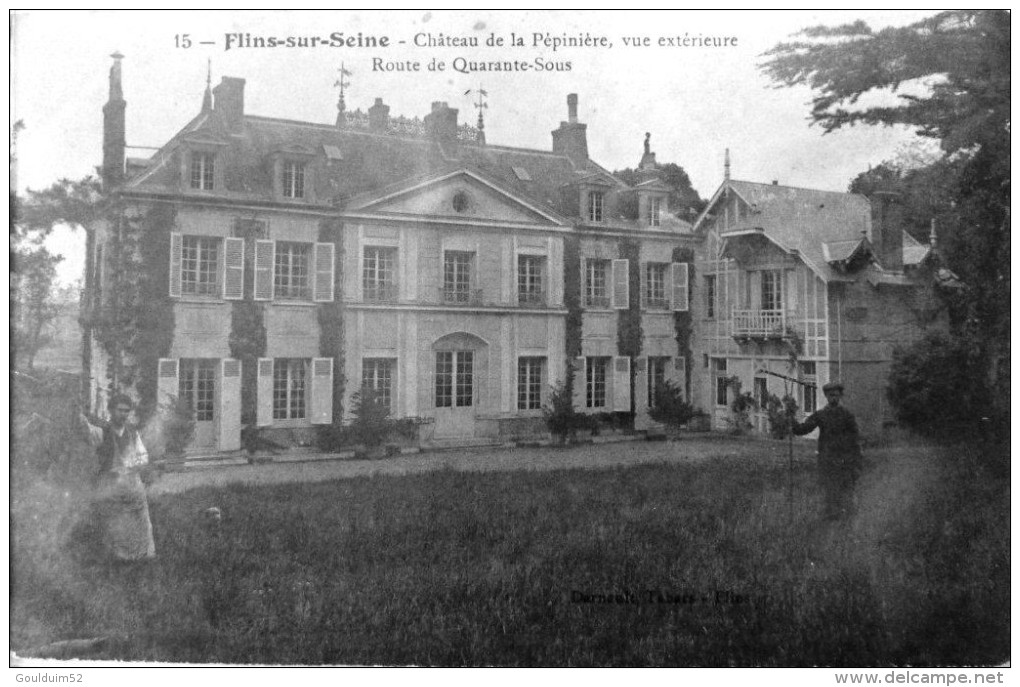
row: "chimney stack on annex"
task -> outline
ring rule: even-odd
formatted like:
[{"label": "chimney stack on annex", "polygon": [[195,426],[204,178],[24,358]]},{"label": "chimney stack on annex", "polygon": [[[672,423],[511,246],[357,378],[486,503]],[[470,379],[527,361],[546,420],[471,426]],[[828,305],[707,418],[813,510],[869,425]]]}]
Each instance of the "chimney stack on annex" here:
[{"label": "chimney stack on annex", "polygon": [[377,97],[372,107],[368,108],[369,124],[370,130],[377,133],[385,133],[388,128],[390,107],[384,103],[382,98]]},{"label": "chimney stack on annex", "polygon": [[567,96],[568,114],[568,120],[561,123],[558,129],[552,132],[554,153],[566,155],[575,164],[581,165],[588,161],[588,153],[586,133],[587,124],[578,122],[578,97],[576,93],[572,93]]},{"label": "chimney stack on annex", "polygon": [[109,189],[121,183],[124,179],[126,139],[126,102],[123,97],[122,74],[122,54],[116,52],[111,55],[114,61],[109,73],[109,95],[107,103],[103,107],[104,121],[102,179],[104,188]]},{"label": "chimney stack on annex", "polygon": [[213,89],[214,101],[214,113],[219,116],[230,132],[240,132],[243,126],[244,108],[244,95],[245,79],[233,77],[222,77],[220,84]]},{"label": "chimney stack on annex", "polygon": [[900,194],[894,191],[878,190],[871,195],[872,223],[872,241],[878,257],[879,264],[885,269],[891,271],[901,271],[903,267],[903,220]]}]

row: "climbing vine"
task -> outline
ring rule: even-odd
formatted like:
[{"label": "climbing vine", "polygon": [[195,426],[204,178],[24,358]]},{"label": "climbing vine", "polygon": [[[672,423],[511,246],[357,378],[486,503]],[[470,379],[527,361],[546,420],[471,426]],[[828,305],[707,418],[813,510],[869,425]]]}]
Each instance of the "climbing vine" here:
[{"label": "climbing vine", "polygon": [[265,323],[265,305],[254,300],[255,258],[255,240],[264,237],[266,223],[255,220],[239,219],[234,222],[234,236],[245,239],[243,299],[231,302],[231,322],[228,344],[231,357],[241,361],[241,421],[243,426],[254,427],[257,423],[257,372],[258,359],[265,356],[267,349],[267,333]]},{"label": "climbing vine", "polygon": [[691,342],[693,335],[693,321],[692,308],[695,279],[694,249],[683,247],[675,247],[672,253],[672,262],[688,263],[688,294],[689,306],[687,311],[674,311],[674,328],[678,354],[684,357],[687,362],[684,384],[687,398],[691,398],[691,378],[690,373],[693,363],[692,358],[693,354]]},{"label": "climbing vine", "polygon": [[582,330],[581,281],[580,248],[579,237],[567,235],[564,239],[563,259],[564,289],[564,304],[567,310],[565,329],[565,353],[567,360],[567,376],[564,382],[568,397],[572,399],[574,380],[574,371],[573,366],[575,359],[582,355]]},{"label": "climbing vine", "polygon": [[[617,344],[618,354],[635,360],[640,355],[643,335],[641,312],[640,244],[635,239],[621,239],[618,245],[619,257],[628,260],[629,294],[628,309],[618,311],[617,330]],[[631,405],[631,413],[635,408],[635,392],[636,368],[632,363],[629,377]]]},{"label": "climbing vine", "polygon": [[346,382],[345,374],[344,339],[343,277],[344,251],[342,239],[343,223],[335,219],[325,219],[320,222],[318,240],[334,244],[334,301],[319,303],[317,310],[318,322],[320,330],[320,356],[333,358],[333,402],[332,425],[337,430],[342,426],[344,397]]},{"label": "climbing vine", "polygon": [[176,212],[171,205],[157,204],[141,215],[132,213],[122,206],[113,206],[106,244],[107,286],[104,290],[104,299],[92,324],[95,338],[108,355],[107,379],[110,391],[123,391],[133,387],[139,395],[138,415],[143,422],[155,411],[157,403],[158,359],[170,356],[175,325],[174,308],[168,292],[170,249],[170,237],[176,221]]}]

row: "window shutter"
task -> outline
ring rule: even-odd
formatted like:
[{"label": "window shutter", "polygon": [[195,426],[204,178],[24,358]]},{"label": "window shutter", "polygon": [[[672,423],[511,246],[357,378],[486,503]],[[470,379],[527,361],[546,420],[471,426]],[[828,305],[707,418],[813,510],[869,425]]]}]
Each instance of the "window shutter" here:
[{"label": "window shutter", "polygon": [[639,263],[639,273],[640,291],[639,295],[640,301],[640,309],[647,309],[647,299],[648,267],[647,263]]},{"label": "window shutter", "polygon": [[169,272],[169,293],[170,297],[180,298],[182,294],[182,259],[183,239],[182,234],[172,231],[171,236],[170,263]]},{"label": "window shutter", "polygon": [[682,356],[673,357],[672,369],[669,378],[673,385],[677,388],[683,391],[686,399],[686,358]]},{"label": "window shutter", "polygon": [[612,306],[616,309],[629,309],[629,260],[626,259],[612,260]]},{"label": "window shutter", "polygon": [[223,298],[227,300],[239,300],[243,298],[244,271],[244,238],[226,238],[224,248]]},{"label": "window shutter", "polygon": [[270,240],[256,240],[254,300],[272,300],[274,295],[274,274],[275,252],[275,242]]},{"label": "window shutter", "polygon": [[583,411],[586,407],[586,357],[578,357],[573,360],[574,372],[573,400],[574,410]]},{"label": "window shutter", "polygon": [[689,311],[688,267],[688,263],[671,263],[671,288],[672,310],[677,311]]},{"label": "window shutter", "polygon": [[641,356],[634,359],[635,377],[634,391],[635,395],[635,412],[640,414],[647,411],[648,407],[649,387],[648,362],[647,357]]},{"label": "window shutter", "polygon": [[241,448],[241,405],[240,401],[241,373],[241,362],[236,359],[221,359],[220,364],[220,374],[218,396],[218,449],[222,451],[237,450]]},{"label": "window shutter", "polygon": [[314,247],[315,280],[313,300],[317,302],[328,302],[334,300],[334,243],[316,243]]},{"label": "window shutter", "polygon": [[613,402],[613,411],[629,412],[631,408],[630,365],[630,358],[625,356],[617,356],[613,358],[612,390]]},{"label": "window shutter", "polygon": [[157,386],[158,398],[158,405],[168,413],[172,412],[172,408],[173,400],[179,395],[179,383],[178,379],[179,371],[179,359],[165,359],[161,358],[158,362],[158,382]]},{"label": "window shutter", "polygon": [[333,358],[312,358],[311,391],[311,405],[310,423],[315,424],[328,424],[332,422],[333,376]]},{"label": "window shutter", "polygon": [[274,358],[259,358],[258,362],[257,377],[257,426],[267,426],[273,424],[273,392],[274,370]]}]

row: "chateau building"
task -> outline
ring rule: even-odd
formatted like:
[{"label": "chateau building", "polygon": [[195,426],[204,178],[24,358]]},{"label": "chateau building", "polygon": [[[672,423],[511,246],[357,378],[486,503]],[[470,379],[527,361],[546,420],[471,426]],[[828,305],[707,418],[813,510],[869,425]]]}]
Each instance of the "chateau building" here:
[{"label": "chateau building", "polygon": [[639,431],[653,426],[648,413],[658,385],[671,380],[722,429],[731,425],[738,386],[760,402],[749,418],[756,430],[767,431],[767,395],[793,392],[805,412],[818,407],[820,385],[839,376],[846,383],[865,431],[876,432],[891,419],[883,389],[894,346],[913,340],[938,318],[928,285],[937,271],[932,250],[904,234],[886,207],[860,196],[730,180],[728,175],[694,225],[674,216],[647,136],[633,186],[592,161],[574,93],[546,151],[486,144],[481,117],[477,128],[458,123],[458,110],[438,101],[422,119],[393,116],[380,97],[366,112],[340,110],[333,125],[251,115],[245,110],[244,79],[226,77],[206,92],[198,114],[149,159],[126,158],[126,109],[121,80],[121,56],[114,55],[104,119],[102,176],[112,210],[88,235],[83,362],[94,410],[101,411],[110,388],[131,389],[146,414],[177,399],[191,407],[197,424],[190,451],[237,451],[244,426],[258,427],[281,444],[311,444],[318,426],[343,425],[358,390],[371,386],[395,416],[428,425],[428,440],[508,439],[545,433],[542,412],[554,386],[572,378],[575,408],[586,413],[621,413]]},{"label": "chateau building", "polygon": [[109,256],[123,249],[125,231],[136,234],[150,295],[143,311],[164,310],[161,334],[136,337],[116,363],[94,328],[85,351],[92,397],[98,408],[109,386],[134,386],[144,408],[182,398],[196,413],[195,451],[238,450],[243,425],[256,425],[283,442],[310,443],[316,425],[339,424],[361,386],[372,386],[389,404],[393,416],[427,422],[434,440],[532,435],[545,431],[541,413],[554,386],[573,372],[576,404],[586,412],[635,412],[637,426],[648,426],[649,389],[668,378],[686,384],[686,360],[678,349],[674,314],[689,311],[688,268],[698,241],[689,224],[667,213],[667,194],[646,141],[639,185],[629,187],[588,157],[586,124],[579,122],[577,95],[568,96],[568,117],[554,130],[549,151],[486,145],[483,129],[458,124],[458,110],[436,101],[423,119],[392,117],[381,98],[366,113],[341,111],[332,125],[274,119],[245,112],[244,79],[226,78],[207,91],[200,112],[148,160],[125,159],[125,113],[119,56],[115,56],[105,114],[103,180],[125,219],[106,222],[90,231],[87,288],[94,313],[102,311],[114,285]]}]

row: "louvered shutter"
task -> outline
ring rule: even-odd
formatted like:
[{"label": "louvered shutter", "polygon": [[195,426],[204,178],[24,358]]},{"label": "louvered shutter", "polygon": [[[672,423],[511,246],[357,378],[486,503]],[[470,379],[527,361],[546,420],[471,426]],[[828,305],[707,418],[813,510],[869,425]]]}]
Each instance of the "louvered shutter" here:
[{"label": "louvered shutter", "polygon": [[672,310],[677,311],[689,311],[688,267],[688,263],[671,263],[671,296]]},{"label": "louvered shutter", "polygon": [[227,300],[239,300],[243,298],[244,271],[244,238],[226,238],[224,244],[224,266],[223,289],[223,298]]},{"label": "louvered shutter", "polygon": [[254,300],[272,300],[274,296],[274,276],[275,242],[270,240],[256,240],[255,263]]},{"label": "louvered shutter", "polygon": [[334,245],[330,243],[316,243],[314,247],[315,280],[313,300],[317,302],[328,302],[334,300]]},{"label": "louvered shutter", "polygon": [[168,413],[172,413],[173,406],[173,402],[179,393],[179,359],[164,359],[160,358],[158,362],[158,381],[157,385],[158,399],[158,405]]},{"label": "louvered shutter", "polygon": [[623,356],[615,356],[613,359],[612,387],[613,405],[613,410],[620,412],[629,412],[631,408],[630,363],[630,358]]},{"label": "louvered shutter", "polygon": [[241,388],[241,362],[236,359],[221,359],[220,364],[220,372],[218,400],[218,448],[222,451],[238,450],[241,446],[241,404],[240,400]]},{"label": "louvered shutter", "polygon": [[686,401],[686,358],[682,356],[678,356],[673,358],[672,370],[670,372],[670,380],[675,387],[683,391]]},{"label": "louvered shutter", "polygon": [[639,295],[640,303],[640,307],[642,310],[647,309],[648,304],[647,301],[648,267],[647,263],[639,263],[639,287],[640,291]]},{"label": "louvered shutter", "polygon": [[612,307],[616,309],[629,309],[629,260],[626,259],[612,260]]},{"label": "louvered shutter", "polygon": [[578,411],[583,411],[586,407],[586,357],[576,357],[573,362],[574,370],[573,401],[574,409]]},{"label": "louvered shutter", "polygon": [[183,239],[182,233],[172,232],[171,237],[169,274],[169,293],[170,297],[180,298],[182,294],[182,261]]},{"label": "louvered shutter", "polygon": [[635,395],[634,404],[636,413],[640,414],[647,411],[648,407],[649,389],[648,361],[647,357],[641,356],[634,359],[635,378],[634,391]]},{"label": "louvered shutter", "polygon": [[257,426],[267,426],[273,424],[273,392],[274,370],[274,358],[260,358],[258,360],[257,377]]},{"label": "louvered shutter", "polygon": [[312,362],[311,389],[311,410],[310,423],[315,424],[328,424],[332,422],[333,376],[333,358],[313,358]]}]

